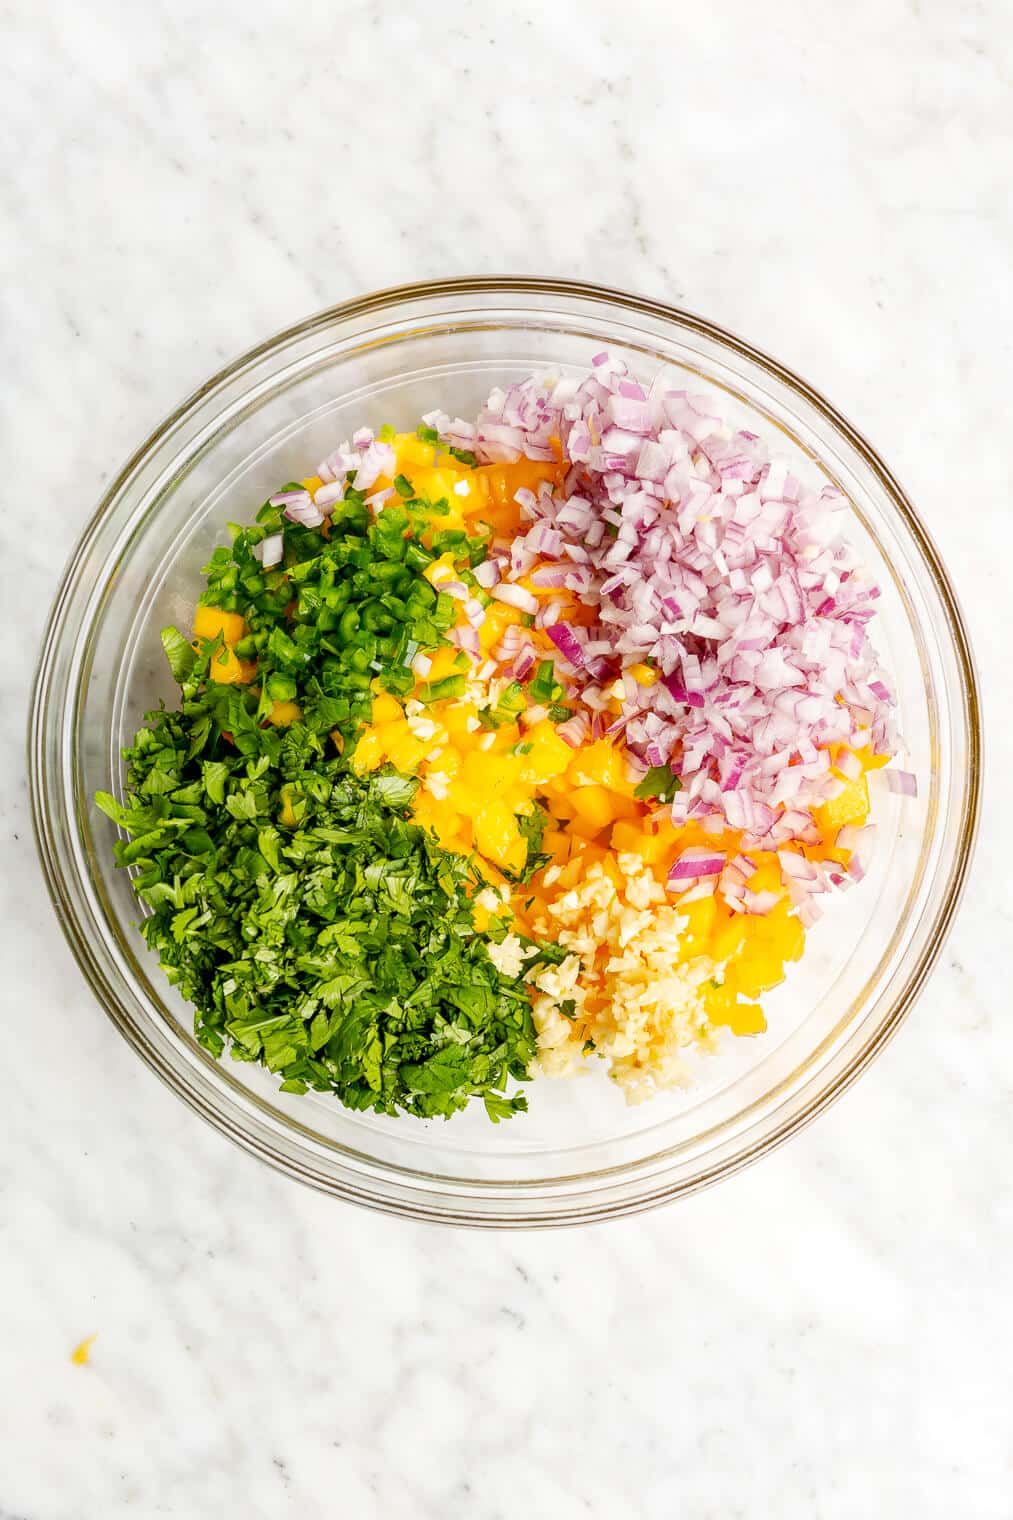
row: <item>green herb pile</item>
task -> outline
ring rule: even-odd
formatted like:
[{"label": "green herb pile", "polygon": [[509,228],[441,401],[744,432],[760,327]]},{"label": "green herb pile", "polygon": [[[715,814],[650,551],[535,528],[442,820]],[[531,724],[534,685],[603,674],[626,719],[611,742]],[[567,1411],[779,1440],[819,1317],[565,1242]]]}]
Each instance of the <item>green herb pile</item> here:
[{"label": "green herb pile", "polygon": [[[179,710],[152,712],[127,752],[127,802],[100,792],[97,805],[131,838],[115,848],[149,914],[139,928],[170,979],[196,1007],[195,1036],[213,1055],[264,1063],[290,1092],[331,1091],[349,1108],[448,1117],[479,1096],[494,1122],[527,1107],[523,1094],[507,1095],[508,1079],[525,1079],[536,1050],[527,984],[498,972],[473,925],[468,860],[446,851],[409,817],[416,781],[387,768],[366,778],[352,774],[344,757],[371,711],[371,681],[399,695],[412,690],[414,654],[440,645],[453,621],[454,606],[421,576],[431,559],[451,548],[463,574],[486,553],[483,540],[437,531],[426,549],[418,539],[410,485],[398,479],[400,497],[373,520],[360,495],[351,490],[324,533],[285,522],[270,504],[208,564],[205,604],[242,613],[249,630],[235,652],[257,663],[256,686],[214,684],[211,663],[226,656],[220,637],[194,647],[177,629],[165,629],[162,643],[183,695]],[[268,534],[284,530],[284,563],[265,571],[252,551]],[[303,717],[284,729],[265,723],[274,701],[296,701]],[[558,946],[531,946],[526,971],[560,957]],[[492,938],[506,932],[494,919]]]}]

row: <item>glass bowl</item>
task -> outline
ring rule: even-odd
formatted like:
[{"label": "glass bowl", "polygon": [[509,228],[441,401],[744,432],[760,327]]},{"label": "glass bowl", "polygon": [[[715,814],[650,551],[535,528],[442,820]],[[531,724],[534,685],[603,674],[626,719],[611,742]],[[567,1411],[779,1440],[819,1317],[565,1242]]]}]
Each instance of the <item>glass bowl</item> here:
[{"label": "glass bowl", "polygon": [[[866,441],[808,385],[751,346],[696,316],[620,292],[570,282],[503,278],[460,280],[388,290],[321,313],[253,350],[200,388],[134,455],[110,489],[75,550],[50,618],[37,676],[29,740],[34,823],[50,892],[76,959],[103,1006],[138,1053],[195,1111],[252,1153],[290,1175],[344,1199],[420,1218],[490,1227],[577,1223],[635,1211],[705,1186],[755,1159],[797,1130],[846,1088],[895,1031],[929,973],[955,909],[969,863],[979,804],[981,762],[978,693],[962,617],[935,548],[900,487]],[[279,1094],[277,1079],[249,1063],[215,1062],[192,1039],[192,1013],[165,981],[134,927],[139,913],[127,876],[113,866],[114,828],[92,803],[96,789],[121,789],[121,752],[146,710],[174,696],[157,637],[162,624],[188,625],[203,566],[231,520],[246,520],[278,483],[311,472],[317,460],[359,425],[412,427],[433,406],[468,417],[493,386],[546,366],[581,370],[604,345],[618,352],[641,377],[668,363],[682,370],[691,389],[716,392],[726,417],[765,436],[807,478],[835,481],[852,503],[850,531],[884,588],[874,635],[897,682],[901,724],[920,792],[916,800],[877,789],[878,846],[862,887],[836,900],[809,936],[805,958],[765,1004],[770,1028],[764,1037],[727,1041],[716,1054],[699,1058],[693,1087],[632,1109],[600,1072],[568,1083],[541,1078],[529,1088],[530,1114],[493,1127],[479,1105],[447,1124],[349,1113],[327,1096]]]}]

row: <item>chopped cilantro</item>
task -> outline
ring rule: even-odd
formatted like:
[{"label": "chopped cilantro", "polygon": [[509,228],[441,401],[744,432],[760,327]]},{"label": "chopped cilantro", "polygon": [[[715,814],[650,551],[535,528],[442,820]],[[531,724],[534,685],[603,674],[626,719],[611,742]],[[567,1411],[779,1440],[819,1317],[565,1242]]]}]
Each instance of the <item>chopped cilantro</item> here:
[{"label": "chopped cilantro", "polygon": [[535,1037],[526,985],[497,971],[473,926],[467,860],[444,851],[406,812],[418,782],[391,770],[360,779],[319,756],[286,791],[303,803],[295,828],[282,825],[284,755],[244,756],[216,735],[212,760],[187,759],[193,717],[163,710],[152,714],[127,754],[129,791],[125,805],[101,793],[97,803],[131,838],[116,845],[118,863],[135,869],[133,886],[149,912],[140,929],[171,982],[196,1006],[196,1039],[213,1054],[260,1062],[281,1077],[285,1091],[331,1091],[350,1108],[446,1118],[479,1096],[497,1121],[527,1106],[504,1091],[510,1079],[524,1079],[535,1054]]},{"label": "chopped cilantro", "polygon": [[[361,491],[349,488],[323,532],[287,521],[268,501],[252,525],[210,556],[201,604],[241,614],[247,629],[235,652],[257,670],[250,686],[216,682],[212,663],[229,659],[222,636],[193,643],[174,627],[163,630],[163,647],[181,691],[181,707],[150,712],[127,752],[126,801],[99,792],[95,802],[125,834],[115,851],[147,913],[140,930],[172,982],[195,1007],[196,1039],[214,1055],[261,1063],[279,1076],[284,1092],[330,1091],[351,1108],[446,1118],[480,1097],[493,1123],[527,1107],[525,1098],[505,1091],[512,1079],[524,1079],[536,1053],[527,982],[498,972],[472,919],[470,861],[446,851],[409,816],[418,781],[388,766],[366,778],[351,773],[348,758],[371,712],[375,688],[405,696],[415,688],[414,656],[444,646],[457,612],[453,599],[430,586],[423,571],[444,549],[469,564],[480,563],[486,545],[453,528],[431,533],[433,507],[418,502],[409,480],[396,477],[397,494],[374,517]],[[546,818],[540,809],[518,822],[529,845],[528,876],[548,858],[539,853]],[[269,532],[284,534],[285,561],[265,571],[253,551]],[[458,672],[428,686],[428,701],[461,693],[466,677]],[[516,684],[502,693],[498,721],[508,721],[526,702]],[[275,702],[296,703],[300,717],[284,728],[268,722]],[[560,947],[541,945],[524,970],[554,962]]]},{"label": "chopped cilantro", "polygon": [[523,884],[529,882],[537,870],[550,862],[552,856],[542,852],[542,844],[544,833],[550,821],[549,816],[545,809],[536,804],[530,814],[517,816],[518,831],[527,844],[527,856],[523,874],[514,878]]},{"label": "chopped cilantro", "polygon": [[662,803],[670,802],[676,793],[682,789],[682,782],[667,765],[651,767],[634,791],[634,797],[647,800],[655,798]]},{"label": "chopped cilantro", "polygon": [[194,667],[196,656],[192,644],[175,627],[169,626],[161,631],[161,642],[174,678],[181,686],[189,679]]}]

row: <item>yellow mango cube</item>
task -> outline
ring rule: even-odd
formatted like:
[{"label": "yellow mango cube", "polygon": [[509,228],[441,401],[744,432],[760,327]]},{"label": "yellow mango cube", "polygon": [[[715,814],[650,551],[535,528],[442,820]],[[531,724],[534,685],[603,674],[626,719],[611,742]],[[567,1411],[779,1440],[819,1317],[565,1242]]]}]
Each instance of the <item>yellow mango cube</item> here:
[{"label": "yellow mango cube", "polygon": [[431,467],[436,457],[436,448],[433,444],[427,443],[412,433],[396,434],[394,445],[398,470],[407,475],[411,480],[413,469]]},{"label": "yellow mango cube", "polygon": [[643,841],[647,836],[634,820],[620,819],[615,823],[611,832],[611,847],[619,854],[640,854]]},{"label": "yellow mango cube", "polygon": [[426,682],[436,682],[467,669],[466,659],[460,659],[461,651],[450,645],[438,648],[431,658],[431,669],[425,678]]},{"label": "yellow mango cube", "polygon": [[563,739],[559,738],[554,726],[547,720],[533,726],[526,736],[526,741],[532,747],[522,758],[521,779],[530,784],[538,786],[565,773],[570,763],[573,752]]},{"label": "yellow mango cube", "polygon": [[616,812],[612,798],[608,790],[603,785],[586,785],[576,787],[571,794],[571,802],[577,819],[598,831],[615,820]]},{"label": "yellow mango cube", "polygon": [[384,735],[384,746],[389,760],[397,770],[408,773],[414,773],[428,753],[429,744],[413,735],[405,722],[385,726],[389,733]]},{"label": "yellow mango cube", "polygon": [[377,768],[382,764],[385,757],[384,744],[381,736],[375,729],[366,728],[358,739],[352,759],[352,767],[357,773],[362,774]]},{"label": "yellow mango cube", "polygon": [[478,851],[503,869],[517,872],[523,869],[527,854],[526,845],[518,830],[516,819],[503,802],[491,800],[480,809],[474,821],[475,842]]},{"label": "yellow mango cube", "polygon": [[761,1008],[757,1005],[749,1003],[742,1004],[737,1001],[735,989],[726,982],[719,987],[708,987],[703,995],[709,1021],[716,1026],[727,1027],[737,1036],[761,1033],[766,1029],[766,1021]]},{"label": "yellow mango cube", "polygon": [[805,946],[805,930],[797,915],[789,911],[788,903],[784,900],[772,913],[757,923],[756,938],[770,945],[782,961],[796,961],[800,959]]},{"label": "yellow mango cube", "polygon": [[449,734],[458,737],[474,732],[470,725],[478,720],[478,710],[472,703],[463,701],[456,701],[441,709],[440,720]]},{"label": "yellow mango cube", "polygon": [[374,725],[397,721],[403,718],[403,709],[395,697],[387,693],[381,693],[375,697],[372,705],[371,720]]},{"label": "yellow mango cube", "polygon": [[680,946],[690,954],[701,954],[708,946],[716,922],[717,908],[716,898],[712,895],[705,898],[698,899],[680,908],[679,912],[687,921]]},{"label": "yellow mango cube", "polygon": [[565,831],[547,828],[543,834],[542,847],[543,851],[551,856],[554,863],[561,864],[565,863],[569,857],[570,844],[569,835]]},{"label": "yellow mango cube", "polygon": [[730,1010],[727,1025],[736,1036],[747,1036],[760,1034],[766,1031],[767,1022],[762,1009],[758,1004],[748,1002],[734,1004]]},{"label": "yellow mango cube", "polygon": [[194,615],[193,632],[196,639],[216,639],[220,634],[226,646],[232,646],[247,634],[247,626],[242,616],[238,613],[207,606],[199,606]]},{"label": "yellow mango cube", "polygon": [[740,949],[745,941],[748,930],[747,920],[745,914],[735,914],[719,921],[712,934],[710,954],[716,962],[726,961]]},{"label": "yellow mango cube", "polygon": [[783,963],[772,948],[758,944],[747,944],[736,959],[731,962],[726,973],[725,982],[747,997],[754,997],[776,986],[785,979]]},{"label": "yellow mango cube", "polygon": [[521,773],[520,757],[488,751],[471,750],[464,755],[461,771],[461,781],[481,798],[502,799],[507,792],[517,788]]},{"label": "yellow mango cube", "polygon": [[212,658],[209,669],[210,680],[218,684],[247,684],[253,679],[256,672],[256,662],[240,660],[232,648],[227,645]]},{"label": "yellow mango cube", "polygon": [[299,720],[302,715],[301,709],[295,701],[274,701],[271,709],[267,716],[268,722],[276,726],[287,726]]},{"label": "yellow mango cube", "polygon": [[754,892],[771,891],[782,891],[784,887],[780,864],[775,854],[769,852],[753,851],[749,857],[756,862],[757,869],[747,882],[748,888]]},{"label": "yellow mango cube", "polygon": [[606,739],[600,739],[573,752],[567,771],[568,777],[575,786],[599,785],[613,791],[622,792],[630,790],[626,777],[626,765],[622,753]]},{"label": "yellow mango cube", "polygon": [[813,816],[820,833],[831,845],[839,829],[848,825],[864,825],[868,818],[870,803],[867,780],[864,773],[856,780],[845,783],[840,793],[834,798],[813,810]]},{"label": "yellow mango cube", "polygon": [[480,646],[483,652],[488,652],[500,642],[506,629],[520,621],[521,614],[518,610],[502,603],[494,602],[486,609],[484,619],[479,629]]}]

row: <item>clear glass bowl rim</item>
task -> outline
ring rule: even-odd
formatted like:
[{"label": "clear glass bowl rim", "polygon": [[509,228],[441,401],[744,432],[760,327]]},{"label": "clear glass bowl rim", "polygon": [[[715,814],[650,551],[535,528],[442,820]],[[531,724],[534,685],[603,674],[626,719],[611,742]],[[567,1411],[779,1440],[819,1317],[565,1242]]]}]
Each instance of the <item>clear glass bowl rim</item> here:
[{"label": "clear glass bowl rim", "polygon": [[[849,1087],[884,1047],[906,1017],[938,957],[961,898],[973,854],[981,810],[983,744],[980,689],[963,615],[938,551],[903,488],[866,438],[810,384],[765,352],[709,320],[684,309],[605,286],[556,278],[484,276],[421,282],[386,288],[324,309],[247,350],[200,386],[148,436],[113,479],[71,553],[48,619],[33,684],[28,735],[28,775],[32,822],[47,889],[71,952],[103,1008],[137,1053],[187,1105],[236,1143],[280,1171],[322,1191],[369,1208],[422,1219],[483,1227],[535,1227],[579,1223],[637,1212],[706,1187],[754,1162],[804,1127]],[[413,1195],[399,1199],[372,1192],[355,1180],[338,1180],[263,1142],[196,1098],[183,1075],[158,1056],[126,1014],[96,967],[60,863],[56,831],[59,823],[50,806],[45,771],[45,733],[49,712],[46,693],[61,649],[61,613],[77,579],[82,553],[137,470],[179,422],[219,389],[276,350],[341,321],[387,312],[403,303],[458,297],[518,298],[550,296],[603,302],[628,312],[675,324],[728,348],[793,391],[843,437],[879,481],[919,549],[944,613],[951,647],[959,671],[968,760],[958,841],[933,928],[899,998],[835,1078],[750,1147],[725,1157],[713,1168],[669,1185],[655,1176],[652,1189],[597,1206],[590,1199],[554,1214],[542,1211],[469,1214],[466,1208],[448,1208],[444,1200],[430,1208]]]}]

